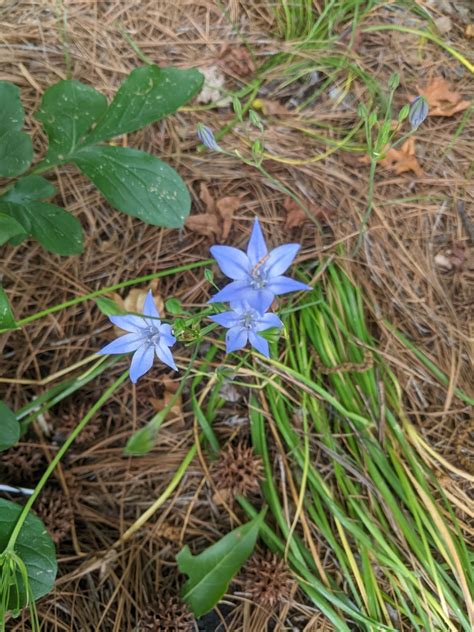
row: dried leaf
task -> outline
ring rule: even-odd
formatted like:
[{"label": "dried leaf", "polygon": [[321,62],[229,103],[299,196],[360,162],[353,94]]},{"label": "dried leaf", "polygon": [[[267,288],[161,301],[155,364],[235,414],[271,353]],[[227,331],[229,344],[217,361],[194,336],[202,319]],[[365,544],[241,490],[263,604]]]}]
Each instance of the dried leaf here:
[{"label": "dried leaf", "polygon": [[185,226],[192,231],[204,236],[209,237],[213,233],[215,238],[219,237],[221,230],[217,216],[213,213],[205,213],[201,214],[193,215],[187,218],[185,222]]},{"label": "dried leaf", "polygon": [[437,29],[441,35],[443,35],[449,32],[452,28],[452,22],[450,17],[446,16],[443,16],[439,18],[434,20]]},{"label": "dried leaf", "polygon": [[[116,293],[112,294],[112,297],[116,304],[123,308],[124,311],[128,313],[142,313],[143,311],[145,299],[150,289],[152,291],[154,301],[160,315],[162,318],[165,314],[164,302],[161,296],[157,291],[159,280],[155,278],[146,289],[132,289],[124,299]],[[114,329],[118,335],[122,335],[124,332],[120,328],[114,327]]]},{"label": "dried leaf", "polygon": [[253,105],[256,109],[260,109],[264,115],[288,116],[290,113],[286,106],[282,104],[277,101],[273,101],[266,99],[256,99]]},{"label": "dried leaf", "polygon": [[242,198],[244,194],[237,196],[226,196],[216,201],[213,197],[205,183],[201,181],[199,196],[206,207],[206,213],[189,217],[185,222],[185,226],[198,233],[209,237],[210,232],[214,234],[214,238],[223,241],[227,238],[230,232],[235,211],[240,207]]},{"label": "dried leaf", "polygon": [[229,196],[219,199],[216,203],[216,207],[222,221],[221,235],[220,236],[222,241],[228,238],[231,228],[234,214],[241,204],[242,196]]},{"label": "dried leaf", "polygon": [[387,152],[385,156],[380,162],[381,166],[393,171],[398,175],[412,171],[419,177],[423,176],[423,171],[417,160],[415,150],[415,137],[411,137],[401,146],[400,150],[391,147]]},{"label": "dried leaf", "polygon": [[[182,406],[183,406],[181,396],[178,397],[170,409],[165,418],[165,422],[174,422],[177,426],[177,428],[184,428],[184,418]],[[150,403],[156,412],[159,412],[169,405],[175,394],[165,390],[163,397],[159,399],[155,398],[150,398]]]},{"label": "dried leaf", "polygon": [[467,100],[463,100],[462,95],[458,92],[452,90],[452,85],[443,78],[439,77],[430,81],[424,89],[418,88],[418,93],[426,98],[429,106],[429,116],[445,117],[449,117],[468,108],[471,103]]},{"label": "dried leaf", "polygon": [[222,47],[219,55],[223,63],[225,69],[240,77],[246,77],[255,71],[255,66],[249,50],[244,46],[235,46],[231,47],[229,43],[225,43]]},{"label": "dried leaf", "polygon": [[469,38],[474,38],[474,25],[472,22],[471,24],[467,24],[465,29],[465,33],[464,33],[466,38],[471,39]]},{"label": "dried leaf", "polygon": [[[288,230],[301,226],[307,222],[310,222],[310,219],[305,212],[291,197],[287,196],[283,204],[287,214],[284,227]],[[309,212],[319,221],[329,222],[329,218],[332,212],[330,209],[320,207],[312,203],[306,203]]]},{"label": "dried leaf", "polygon": [[199,197],[204,204],[208,213],[212,213],[215,212],[215,202],[205,182],[201,182],[200,188]]},{"label": "dried leaf", "polygon": [[434,259],[436,265],[441,268],[448,271],[452,270],[461,271],[464,267],[467,260],[468,253],[465,244],[462,242],[454,242],[451,248],[445,251],[445,253],[436,255]]},{"label": "dried leaf", "polygon": [[233,495],[231,490],[227,488],[217,489],[212,498],[213,503],[217,506],[227,505],[232,504],[233,499]]}]

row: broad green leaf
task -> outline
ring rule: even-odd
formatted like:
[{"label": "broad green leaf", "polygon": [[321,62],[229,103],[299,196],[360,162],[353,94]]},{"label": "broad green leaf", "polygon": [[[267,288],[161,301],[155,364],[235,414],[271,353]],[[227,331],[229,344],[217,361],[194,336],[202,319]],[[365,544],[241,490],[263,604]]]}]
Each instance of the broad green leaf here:
[{"label": "broad green leaf", "polygon": [[82,143],[86,134],[107,108],[107,101],[104,95],[89,86],[75,80],[62,80],[50,87],[44,94],[36,117],[43,125],[49,140],[49,146],[47,155],[43,164],[47,164],[54,161],[66,161]]},{"label": "broad green leaf", "polygon": [[97,306],[102,313],[106,316],[125,314],[125,310],[122,308],[112,299],[104,297],[100,297],[95,299]]},{"label": "broad green leaf", "polygon": [[16,329],[16,324],[12,310],[7,296],[2,286],[0,284],[0,329],[5,330]]},{"label": "broad green leaf", "polygon": [[11,83],[4,81],[0,81],[0,176],[5,177],[11,177],[19,175],[25,171],[31,163],[33,155],[33,151],[31,139],[25,132],[20,131],[23,126],[24,120],[24,112],[20,98],[20,92],[17,86]]},{"label": "broad green leaf", "polygon": [[15,85],[6,81],[0,81],[0,136],[9,131],[14,130],[18,131],[22,129],[24,122],[24,110],[20,98],[20,89]]},{"label": "broad green leaf", "polygon": [[[33,596],[36,600],[48,593],[53,588],[57,571],[57,564],[54,544],[41,520],[30,512],[25,520],[15,545],[15,552],[23,561],[26,566],[29,584]],[[4,551],[12,531],[22,510],[22,506],[0,498],[0,552]],[[16,608],[18,595],[21,608],[26,604],[26,593],[24,583],[18,572],[15,580],[19,590],[13,586],[11,590],[9,608]]]},{"label": "broad green leaf", "polygon": [[20,437],[20,425],[13,411],[2,401],[0,401],[0,452],[9,448],[17,443]]},{"label": "broad green leaf", "polygon": [[8,241],[12,238],[16,236],[23,236],[26,234],[23,226],[12,217],[4,213],[0,213],[0,245],[2,245]]},{"label": "broad green leaf", "polygon": [[88,144],[110,139],[115,136],[135,131],[172,113],[198,93],[203,83],[203,75],[194,69],[160,68],[155,65],[148,65],[133,70],[125,80],[102,118],[86,140]]},{"label": "broad green leaf", "polygon": [[56,192],[55,187],[47,180],[41,176],[31,175],[18,180],[13,187],[9,189],[7,193],[0,199],[21,204],[27,200],[43,200],[52,197]]},{"label": "broad green leaf", "polygon": [[47,180],[39,176],[28,176],[18,181],[5,195],[0,198],[0,213],[7,214],[23,226],[25,232],[36,238],[48,251],[62,255],[69,255],[82,253],[83,247],[82,227],[79,221],[69,213],[57,206],[41,200],[54,194],[56,190]]},{"label": "broad green leaf", "polygon": [[192,556],[188,546],[184,547],[177,556],[178,567],[181,572],[187,574],[189,578],[182,588],[181,596],[191,609],[195,616],[199,617],[208,612],[217,604],[227,590],[229,583],[253,551],[266,511],[262,511],[254,519],[229,533],[220,540],[198,555]]},{"label": "broad green leaf", "polygon": [[32,141],[27,133],[13,130],[11,130],[0,136],[0,176],[5,177],[13,177],[24,173],[31,163],[33,156],[33,152]]},{"label": "broad green leaf", "polygon": [[128,214],[139,218],[146,223],[174,228],[181,227],[190,210],[190,196],[184,183],[175,170],[155,157],[143,152],[128,148],[109,146],[95,146],[82,149],[73,160],[77,165],[99,189],[111,205]]}]

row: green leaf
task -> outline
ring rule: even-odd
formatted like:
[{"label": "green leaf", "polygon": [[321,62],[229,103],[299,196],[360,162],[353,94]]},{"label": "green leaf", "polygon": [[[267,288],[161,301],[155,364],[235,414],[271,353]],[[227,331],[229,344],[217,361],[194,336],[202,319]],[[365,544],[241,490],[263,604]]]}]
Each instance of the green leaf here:
[{"label": "green leaf", "polygon": [[76,218],[62,208],[40,200],[54,194],[55,190],[51,183],[39,176],[28,176],[19,180],[5,195],[0,198],[0,213],[7,214],[23,226],[25,232],[36,238],[48,251],[62,255],[80,254],[83,250],[83,240],[81,224]]},{"label": "green leaf", "polygon": [[5,177],[11,177],[19,175],[25,171],[31,163],[33,156],[33,149],[30,137],[24,132],[20,131],[23,126],[24,120],[24,111],[20,99],[20,92],[17,86],[11,83],[4,81],[0,81],[0,176]]},{"label": "green leaf", "polygon": [[154,64],[134,69],[125,80],[102,118],[86,140],[87,144],[106,140],[115,136],[135,131],[172,113],[198,93],[203,83],[203,75],[194,69],[160,68]]},{"label": "green leaf", "polygon": [[7,296],[2,286],[0,284],[0,329],[8,331],[8,330],[16,328],[16,324],[12,310]]},{"label": "green leaf", "polygon": [[24,112],[20,98],[20,89],[15,85],[6,81],[0,81],[0,136],[9,131],[14,130],[18,131],[22,129],[24,122]]},{"label": "green leaf", "polygon": [[31,163],[33,156],[33,152],[32,141],[27,133],[11,130],[0,137],[0,176],[5,177],[12,177],[17,176],[25,172]]},{"label": "green leaf", "polygon": [[66,161],[83,142],[86,134],[97,120],[107,109],[107,101],[104,95],[89,86],[75,80],[62,80],[50,87],[44,94],[36,117],[43,125],[49,140],[49,146],[47,155],[43,164],[47,164],[56,161]]},{"label": "green leaf", "polygon": [[26,234],[23,226],[12,217],[4,213],[0,213],[0,245],[2,245],[8,241],[13,237],[19,236],[23,236]]},{"label": "green leaf", "polygon": [[20,437],[20,425],[13,411],[2,401],[0,401],[0,452],[9,448],[17,443]]},{"label": "green leaf", "polygon": [[191,609],[195,616],[199,617],[208,612],[215,606],[225,593],[231,580],[252,553],[266,512],[262,512],[249,522],[235,529],[197,556],[192,555],[188,546],[184,547],[177,556],[177,561],[180,572],[188,574],[189,578],[183,586],[181,596]]},{"label": "green leaf", "polygon": [[95,300],[96,304],[99,309],[105,316],[118,315],[124,314],[125,310],[118,305],[115,301],[109,298],[104,297],[100,297]]},{"label": "green leaf", "polygon": [[183,314],[184,312],[182,304],[180,300],[172,297],[172,298],[167,299],[165,303],[165,308],[168,313],[172,315]]},{"label": "green leaf", "polygon": [[96,146],[83,149],[73,160],[77,165],[100,190],[111,205],[128,214],[137,217],[150,224],[174,228],[181,227],[190,210],[190,196],[184,183],[175,170],[155,157],[135,149],[111,146]]},{"label": "green leaf", "polygon": [[148,453],[153,449],[155,440],[156,432],[148,426],[147,426],[135,432],[128,440],[123,453],[128,456],[140,456]]},{"label": "green leaf", "polygon": [[[15,545],[15,552],[23,561],[26,566],[28,579],[32,596],[36,600],[48,593],[53,588],[57,571],[57,564],[54,544],[42,521],[33,514],[29,513],[22,527]],[[4,551],[12,531],[22,511],[22,506],[0,498],[0,551]],[[15,585],[11,587],[10,600],[8,606],[12,609],[16,609],[18,596],[20,607],[26,606],[26,592],[24,582],[19,572],[17,572]]]}]

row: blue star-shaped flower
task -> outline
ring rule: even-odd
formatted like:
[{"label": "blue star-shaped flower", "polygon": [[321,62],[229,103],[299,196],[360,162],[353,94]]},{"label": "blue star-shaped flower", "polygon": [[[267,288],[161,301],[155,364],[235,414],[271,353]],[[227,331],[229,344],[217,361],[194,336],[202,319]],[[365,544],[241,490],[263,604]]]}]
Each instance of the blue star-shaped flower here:
[{"label": "blue star-shaped flower", "polygon": [[234,280],[211,298],[209,302],[249,301],[263,313],[272,303],[274,296],[301,290],[311,290],[310,286],[282,275],[291,264],[300,248],[300,244],[288,244],[280,246],[268,252],[266,244],[257,217],[255,220],[246,253],[234,247],[219,245],[211,247],[210,251],[224,274]]},{"label": "blue star-shaped flower", "polygon": [[275,327],[280,329],[283,325],[279,317],[273,313],[267,313],[255,308],[247,302],[240,302],[230,303],[231,311],[229,311],[211,316],[210,319],[229,330],[226,336],[226,351],[229,353],[244,348],[248,341],[258,351],[265,356],[269,358],[269,348],[267,340],[257,333]]},{"label": "blue star-shaped flower", "polygon": [[177,371],[177,368],[169,348],[176,342],[170,325],[161,323],[159,313],[155,305],[151,291],[149,291],[146,297],[144,305],[143,316],[130,314],[110,316],[110,320],[113,324],[129,333],[121,336],[107,345],[98,352],[102,354],[120,354],[134,352],[130,368],[130,379],[134,383],[152,367],[155,354],[166,365]]}]

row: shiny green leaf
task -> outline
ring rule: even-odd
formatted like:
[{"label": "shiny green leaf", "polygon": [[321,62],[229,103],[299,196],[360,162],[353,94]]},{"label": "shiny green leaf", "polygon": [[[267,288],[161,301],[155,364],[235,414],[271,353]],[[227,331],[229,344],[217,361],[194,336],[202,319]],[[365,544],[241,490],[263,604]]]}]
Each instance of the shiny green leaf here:
[{"label": "shiny green leaf", "polygon": [[89,86],[75,80],[63,80],[48,88],[44,94],[36,117],[43,125],[49,140],[49,146],[47,155],[43,165],[56,161],[67,161],[84,141],[84,137],[91,127],[107,109],[107,101],[104,95]]},{"label": "shiny green leaf", "polygon": [[155,65],[147,65],[133,70],[123,83],[109,107],[95,128],[87,138],[87,144],[94,143],[137,130],[172,113],[198,93],[203,83],[203,76],[196,69],[160,68]]},{"label": "shiny green leaf", "polygon": [[5,177],[11,177],[19,175],[25,171],[31,163],[33,155],[33,149],[31,139],[27,133],[19,131],[22,129],[24,121],[24,111],[20,99],[20,92],[17,86],[11,83],[4,81],[0,81],[0,176]]},{"label": "shiny green leaf", "polygon": [[231,580],[240,569],[253,551],[266,511],[262,512],[249,522],[235,529],[200,554],[195,556],[191,554],[188,545],[184,547],[177,556],[178,569],[189,577],[182,589],[181,596],[197,618],[208,612],[216,605],[225,593]]},{"label": "shiny green leaf", "polygon": [[7,296],[2,286],[0,284],[0,329],[5,330],[16,329],[16,324],[12,310]]},{"label": "shiny green leaf", "polygon": [[[38,517],[30,513],[25,520],[16,542],[14,550],[26,566],[28,582],[32,596],[36,600],[49,592],[53,588],[57,571],[57,564],[54,544],[43,523]],[[23,509],[20,505],[0,498],[0,552],[3,552],[7,544],[11,533]],[[18,570],[13,584],[11,588],[9,603],[9,608],[16,609],[17,602],[22,608],[26,603],[26,595],[25,584]]]},{"label": "shiny green leaf", "polygon": [[139,218],[146,223],[174,228],[181,227],[190,210],[190,196],[184,183],[175,170],[157,158],[146,153],[128,148],[109,146],[93,146],[81,150],[73,160],[77,165],[98,188],[111,205],[128,214]]},{"label": "shiny green leaf", "polygon": [[14,237],[23,236],[26,234],[23,226],[12,217],[4,213],[0,213],[0,245],[2,245]]},{"label": "shiny green leaf", "polygon": [[17,443],[20,437],[20,425],[13,411],[2,401],[0,401],[0,452],[9,448]]},{"label": "shiny green leaf", "polygon": [[48,251],[62,255],[69,255],[81,253],[83,249],[82,227],[79,221],[72,215],[58,206],[42,201],[43,198],[51,196],[55,193],[54,187],[45,179],[39,176],[28,176],[19,180],[5,195],[0,198],[0,213],[7,214],[21,225],[26,233],[36,238]]}]

